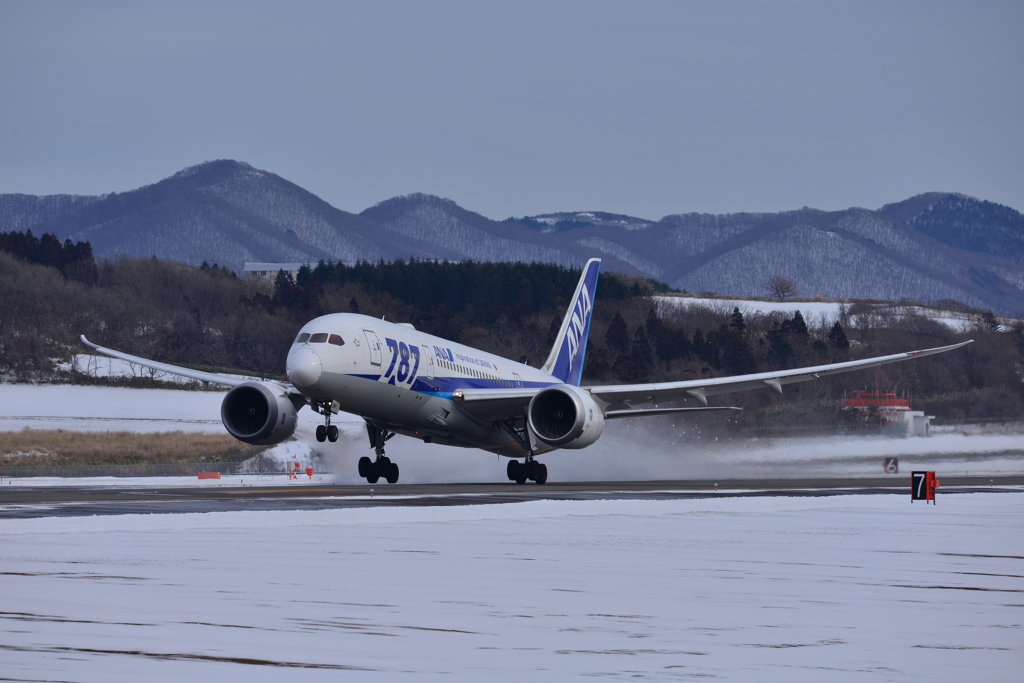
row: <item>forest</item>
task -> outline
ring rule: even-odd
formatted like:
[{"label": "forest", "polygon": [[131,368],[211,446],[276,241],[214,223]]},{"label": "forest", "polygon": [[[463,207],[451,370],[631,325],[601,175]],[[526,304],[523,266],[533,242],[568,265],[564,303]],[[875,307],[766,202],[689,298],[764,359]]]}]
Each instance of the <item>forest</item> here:
[{"label": "forest", "polygon": [[[311,318],[331,312],[355,312],[392,321],[413,323],[417,329],[534,365],[544,362],[580,272],[550,264],[409,261],[345,264],[323,263],[302,270],[294,280],[280,272],[275,282],[244,280],[217,264],[194,267],[152,258],[93,259],[87,243],[70,244],[29,235],[0,236],[0,362],[5,381],[87,381],[59,371],[60,362],[85,350],[77,340],[82,333],[98,344],[161,361],[210,369],[240,371],[266,377],[282,377],[287,350],[300,326]],[[961,333],[923,316],[899,312],[879,302],[852,302],[833,318],[777,314],[747,314],[726,305],[678,306],[671,303],[669,287],[643,278],[601,273],[584,371],[584,384],[671,381],[799,367],[944,345],[972,338],[975,343],[956,352],[881,368],[876,378],[880,386],[912,394],[917,408],[946,419],[965,417],[1018,417],[1024,414],[1024,326],[1000,327],[992,316],[978,310],[973,328]],[[806,421],[828,422],[840,419],[836,409],[844,391],[875,385],[875,371],[865,371],[787,387],[784,397],[769,391],[746,392],[718,400],[747,409],[740,419],[747,424],[769,423],[799,414]]]}]

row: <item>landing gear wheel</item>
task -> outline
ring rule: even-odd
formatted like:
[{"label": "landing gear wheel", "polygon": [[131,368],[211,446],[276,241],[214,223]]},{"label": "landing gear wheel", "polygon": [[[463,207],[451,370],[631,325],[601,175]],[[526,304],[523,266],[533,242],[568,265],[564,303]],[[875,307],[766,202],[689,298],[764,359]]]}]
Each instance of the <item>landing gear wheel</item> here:
[{"label": "landing gear wheel", "polygon": [[386,481],[390,484],[394,484],[398,482],[399,476],[399,469],[398,465],[394,463],[390,463],[389,467],[387,469]]},{"label": "landing gear wheel", "polygon": [[521,466],[519,462],[514,459],[510,459],[507,466],[507,476],[510,481],[514,481],[518,478],[519,474],[519,470]]},{"label": "landing gear wheel", "polygon": [[518,461],[513,461],[516,465],[513,478],[516,483],[522,485],[527,481],[529,469],[529,461],[520,464]]},{"label": "landing gear wheel", "polygon": [[366,478],[369,484],[376,484],[379,479],[379,475],[376,471],[372,471]]},{"label": "landing gear wheel", "polygon": [[359,459],[358,464],[358,473],[360,477],[368,479],[373,469],[373,463],[369,457],[364,456]]},{"label": "landing gear wheel", "polygon": [[538,485],[544,484],[547,480],[548,473],[547,468],[545,464],[537,463],[537,465],[533,479]]},{"label": "landing gear wheel", "polygon": [[529,460],[526,464],[526,477],[530,480],[536,481],[539,464],[533,460]]},{"label": "landing gear wheel", "polygon": [[332,443],[337,441],[339,437],[339,430],[335,425],[331,425],[326,428],[326,438]]},{"label": "landing gear wheel", "polygon": [[327,428],[323,425],[318,425],[315,432],[317,441],[320,442],[324,442],[327,437]]}]

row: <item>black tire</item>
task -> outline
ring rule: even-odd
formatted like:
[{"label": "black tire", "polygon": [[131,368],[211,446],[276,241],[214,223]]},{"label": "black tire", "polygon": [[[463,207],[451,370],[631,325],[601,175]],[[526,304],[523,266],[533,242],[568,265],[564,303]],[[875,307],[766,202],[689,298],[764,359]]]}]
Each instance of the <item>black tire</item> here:
[{"label": "black tire", "polygon": [[335,425],[331,425],[327,428],[326,433],[327,439],[332,443],[337,441],[339,437],[339,430]]},{"label": "black tire", "polygon": [[399,466],[395,463],[391,463],[388,469],[386,480],[389,484],[394,484],[398,482],[399,476]]},{"label": "black tire", "polygon": [[507,466],[507,476],[510,481],[516,481],[519,475],[520,465],[518,461],[514,459],[510,459]]},{"label": "black tire", "polygon": [[537,475],[539,468],[539,464],[535,461],[531,460],[526,463],[526,477],[530,480],[536,481]]},{"label": "black tire", "polygon": [[358,472],[360,477],[367,478],[371,472],[373,467],[373,463],[368,457],[364,456],[359,459],[358,464]]},{"label": "black tire", "polygon": [[542,485],[546,483],[548,474],[546,465],[538,463],[537,470],[537,475],[534,480],[538,485]]},{"label": "black tire", "polygon": [[318,442],[325,442],[327,433],[326,428],[324,425],[318,425],[315,432],[316,438]]},{"label": "black tire", "polygon": [[379,481],[379,476],[376,472],[372,472],[366,477],[368,484],[375,484]]},{"label": "black tire", "polygon": [[519,470],[519,473],[515,480],[517,484],[522,485],[526,483],[527,479],[525,472],[525,467],[521,467]]}]

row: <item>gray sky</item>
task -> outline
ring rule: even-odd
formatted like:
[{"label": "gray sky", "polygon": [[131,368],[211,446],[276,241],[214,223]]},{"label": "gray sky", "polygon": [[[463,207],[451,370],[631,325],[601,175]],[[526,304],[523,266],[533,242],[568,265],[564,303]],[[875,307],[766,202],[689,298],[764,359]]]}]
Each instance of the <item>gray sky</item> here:
[{"label": "gray sky", "polygon": [[0,192],[92,194],[133,189],[205,160],[230,157],[281,175],[343,209],[356,212],[394,195],[421,192],[441,195],[493,218],[561,210],[602,210],[653,218],[680,212],[770,211],[808,206],[824,209],[873,208],[929,190],[957,191],[1024,209],[1024,6],[1023,2],[506,2],[61,2],[0,0]]}]

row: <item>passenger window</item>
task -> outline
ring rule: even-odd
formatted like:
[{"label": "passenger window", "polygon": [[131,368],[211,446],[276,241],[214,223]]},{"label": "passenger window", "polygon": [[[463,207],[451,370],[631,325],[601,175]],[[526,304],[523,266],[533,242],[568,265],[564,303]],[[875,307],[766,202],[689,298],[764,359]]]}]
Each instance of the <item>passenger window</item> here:
[{"label": "passenger window", "polygon": [[296,339],[294,343],[304,343],[308,341],[310,337],[310,333],[300,333]]},{"label": "passenger window", "polygon": [[331,334],[328,339],[329,343],[339,346],[343,346],[345,343],[343,339],[339,335],[335,334]]},{"label": "passenger window", "polygon": [[310,340],[309,338],[310,343],[323,343],[327,341],[328,335],[327,333],[318,333],[311,335]]}]

